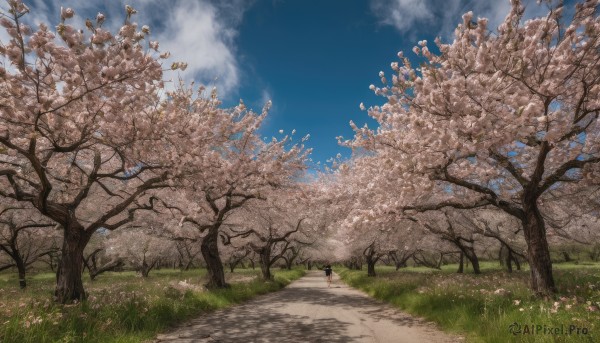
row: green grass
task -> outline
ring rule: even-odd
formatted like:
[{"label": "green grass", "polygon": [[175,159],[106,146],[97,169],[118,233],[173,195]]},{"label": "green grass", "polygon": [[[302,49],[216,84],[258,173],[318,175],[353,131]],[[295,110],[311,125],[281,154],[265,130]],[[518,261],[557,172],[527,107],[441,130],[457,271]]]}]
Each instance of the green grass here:
[{"label": "green grass", "polygon": [[274,270],[275,277],[273,282],[265,282],[256,277],[260,271],[246,270],[236,270],[233,274],[227,273],[227,279],[232,285],[230,289],[216,290],[207,290],[200,286],[206,282],[204,270],[185,271],[164,269],[152,272],[146,280],[132,272],[108,273],[99,276],[95,282],[86,281],[85,286],[89,296],[87,301],[74,305],[60,305],[50,301],[54,285],[54,274],[50,273],[39,274],[28,278],[28,288],[23,291],[19,290],[15,278],[8,274],[0,274],[0,342],[38,343],[47,342],[139,342],[151,339],[158,333],[180,322],[206,312],[230,306],[247,300],[255,296],[278,290],[304,274],[303,270]]},{"label": "green grass", "polygon": [[[499,269],[496,263],[482,263],[482,275],[466,274],[456,274],[457,265],[444,266],[441,271],[419,268],[408,268],[397,271],[389,267],[376,267],[378,277],[373,278],[367,277],[366,271],[351,271],[343,268],[340,273],[342,279],[350,285],[366,292],[373,297],[389,303],[410,313],[437,323],[442,329],[465,337],[467,342],[600,342],[600,264],[577,265],[573,264],[554,264],[554,273],[559,291],[555,299],[549,300],[538,299],[528,289],[529,272],[525,270],[509,274]],[[540,325],[540,332],[534,326],[534,333],[514,335],[509,332],[509,326],[514,323],[519,323],[524,332],[524,325]],[[588,334],[564,334],[570,330],[570,325],[588,330]],[[544,328],[563,328],[562,334],[543,334]]]}]

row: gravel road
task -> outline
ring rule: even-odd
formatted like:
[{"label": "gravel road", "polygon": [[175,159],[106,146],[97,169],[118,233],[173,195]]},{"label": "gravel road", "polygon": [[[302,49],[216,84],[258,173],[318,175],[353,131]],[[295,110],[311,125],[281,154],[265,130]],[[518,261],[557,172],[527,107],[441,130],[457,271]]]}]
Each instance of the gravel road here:
[{"label": "gravel road", "polygon": [[186,323],[168,333],[159,335],[155,342],[180,342],[184,343],[199,342],[245,342],[311,342],[351,342],[416,343],[420,342],[437,343],[462,342],[461,338],[443,333],[430,324],[395,309],[388,305],[376,301],[359,291],[348,287],[336,275],[329,289],[322,271],[312,271],[302,278],[294,282],[281,291],[262,296],[243,304],[201,316]]}]

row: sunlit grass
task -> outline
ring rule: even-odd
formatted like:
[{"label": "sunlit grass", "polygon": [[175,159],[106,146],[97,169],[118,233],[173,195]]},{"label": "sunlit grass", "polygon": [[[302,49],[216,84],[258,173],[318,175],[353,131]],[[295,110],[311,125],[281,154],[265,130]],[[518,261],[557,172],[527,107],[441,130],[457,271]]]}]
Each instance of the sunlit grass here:
[{"label": "sunlit grass", "polygon": [[51,273],[38,274],[28,278],[28,289],[19,290],[16,280],[11,274],[0,274],[0,342],[36,342],[140,342],[151,339],[158,333],[175,324],[205,312],[230,306],[247,300],[257,295],[275,291],[303,275],[304,271],[296,269],[291,271],[279,270],[274,271],[275,278],[274,282],[265,282],[258,278],[258,270],[237,270],[233,273],[227,273],[226,278],[232,285],[230,289],[218,290],[206,290],[202,285],[207,282],[204,270],[183,271],[168,269],[162,269],[151,273],[147,279],[141,278],[133,272],[107,273],[102,275],[95,281],[85,281],[85,287],[89,294],[88,300],[80,304],[72,305],[59,305],[51,301],[55,275]]},{"label": "sunlit grass", "polygon": [[[536,298],[528,289],[529,273],[526,269],[509,274],[501,270],[497,263],[485,262],[482,266],[482,274],[456,274],[457,265],[444,266],[441,271],[419,268],[407,268],[397,271],[390,267],[377,267],[378,277],[374,278],[367,277],[366,271],[352,271],[344,269],[340,272],[343,279],[352,286],[363,290],[375,298],[388,302],[408,312],[435,322],[445,330],[465,336],[468,342],[600,342],[600,264],[577,265],[573,264],[555,264],[553,269],[559,292],[555,299],[544,300]],[[509,326],[514,323],[519,323],[523,331],[525,325],[540,325],[540,333],[512,335],[509,331]],[[587,334],[568,334],[572,324],[575,328],[587,328]],[[562,328],[562,334],[543,334],[544,328]]]}]

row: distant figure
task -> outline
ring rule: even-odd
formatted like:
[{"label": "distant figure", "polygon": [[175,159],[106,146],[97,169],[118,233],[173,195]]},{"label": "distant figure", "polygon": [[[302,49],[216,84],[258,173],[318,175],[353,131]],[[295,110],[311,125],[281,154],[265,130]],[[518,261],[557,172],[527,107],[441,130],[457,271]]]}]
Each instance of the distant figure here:
[{"label": "distant figure", "polygon": [[324,269],[325,273],[325,274],[327,278],[328,287],[330,287],[332,280],[332,268],[330,264],[326,265]]}]

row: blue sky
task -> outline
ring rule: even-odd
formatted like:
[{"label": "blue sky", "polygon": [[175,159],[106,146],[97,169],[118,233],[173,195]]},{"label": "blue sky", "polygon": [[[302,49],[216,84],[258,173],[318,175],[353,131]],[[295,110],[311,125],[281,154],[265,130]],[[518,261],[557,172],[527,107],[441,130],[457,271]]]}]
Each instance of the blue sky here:
[{"label": "blue sky", "polygon": [[[397,60],[396,53],[401,50],[409,53],[418,40],[425,39],[432,42],[437,35],[448,41],[452,36],[452,32],[464,12],[472,10],[476,16],[489,17],[492,28],[501,21],[510,8],[509,0],[233,0],[227,1],[205,0],[64,0],[24,0],[33,11],[29,19],[35,22],[44,21],[54,26],[58,23],[60,6],[71,7],[76,11],[75,22],[81,25],[87,17],[94,18],[99,10],[107,15],[107,25],[115,29],[122,23],[125,3],[132,5],[140,13],[134,18],[140,25],[147,24],[152,28],[152,38],[161,42],[161,50],[170,51],[173,59],[187,62],[189,67],[181,76],[186,80],[217,87],[226,106],[235,105],[241,98],[250,107],[259,112],[267,100],[272,100],[273,106],[263,131],[264,136],[278,136],[281,129],[287,134],[296,128],[296,141],[308,133],[311,137],[307,145],[313,148],[313,160],[323,162],[339,153],[346,157],[351,152],[337,145],[336,136],[352,137],[349,120],[358,124],[373,123],[358,106],[362,101],[367,106],[382,104],[383,99],[372,95],[368,85],[379,83],[378,71],[390,74],[390,63]],[[543,10],[532,0],[526,1],[532,15]]]}]

